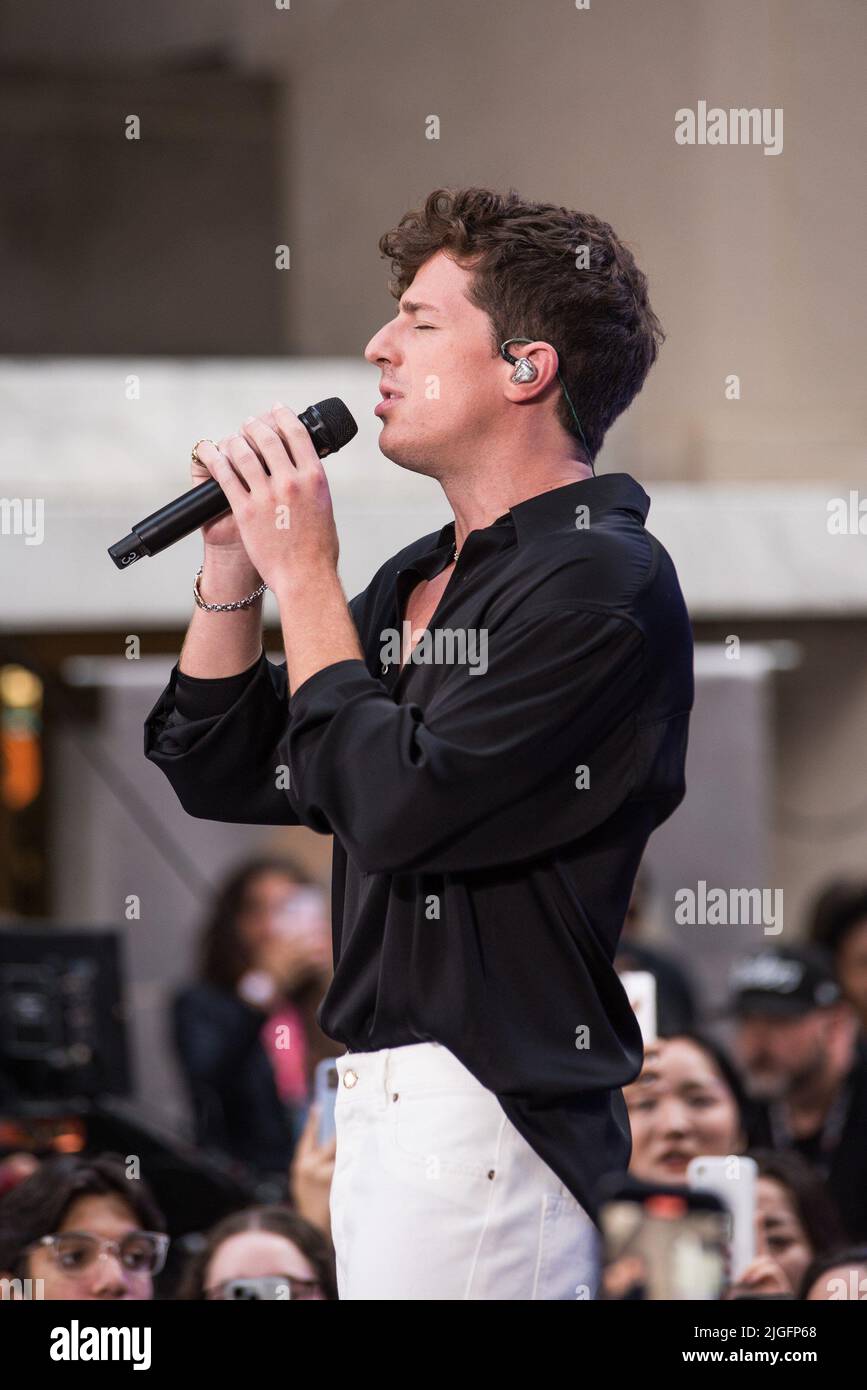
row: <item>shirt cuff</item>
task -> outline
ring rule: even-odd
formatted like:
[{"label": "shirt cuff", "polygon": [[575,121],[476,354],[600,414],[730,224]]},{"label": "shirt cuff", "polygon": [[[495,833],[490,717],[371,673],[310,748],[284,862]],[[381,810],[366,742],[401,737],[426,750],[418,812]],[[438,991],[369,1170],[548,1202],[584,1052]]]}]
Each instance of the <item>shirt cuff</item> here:
[{"label": "shirt cuff", "polygon": [[174,689],[174,704],[178,714],[183,718],[193,720],[208,718],[228,711],[250,683],[265,658],[264,648],[256,661],[243,672],[225,677],[209,678],[192,677],[177,670]]},{"label": "shirt cuff", "polygon": [[[377,686],[364,661],[358,658],[340,660],[320,669],[305,680],[292,694],[289,701],[290,717],[294,718],[308,713],[311,707],[316,705],[319,698],[323,697],[326,712],[330,704],[334,709],[342,703],[342,698],[331,699],[348,681],[351,686],[353,680],[363,677],[366,684]],[[379,690],[385,689],[379,684]]]}]

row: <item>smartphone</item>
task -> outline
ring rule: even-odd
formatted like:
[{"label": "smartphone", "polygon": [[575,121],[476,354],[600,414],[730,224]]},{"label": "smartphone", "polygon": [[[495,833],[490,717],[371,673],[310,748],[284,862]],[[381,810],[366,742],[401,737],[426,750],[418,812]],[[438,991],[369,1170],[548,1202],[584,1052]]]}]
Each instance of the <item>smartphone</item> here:
[{"label": "smartphone", "polygon": [[290,1299],[290,1286],[284,1276],[257,1276],[259,1277],[241,1278],[228,1282],[223,1291],[223,1300],[258,1300],[277,1301]]},{"label": "smartphone", "polygon": [[599,1297],[604,1300],[661,1301],[719,1301],[726,1286],[728,1215],[722,1203],[712,1193],[692,1192],[682,1187],[658,1187],[629,1180],[629,1185],[600,1204],[599,1222],[603,1240],[603,1266]]},{"label": "smartphone", "polygon": [[339,1077],[335,1058],[325,1058],[317,1064],[314,1073],[314,1101],[319,1107],[318,1142],[323,1145],[335,1137],[336,1130],[335,1119],[335,1108]]},{"label": "smartphone", "polygon": [[657,984],[656,977],[648,971],[622,971],[619,975],[630,1004],[637,1018],[645,1047],[657,1040]]},{"label": "smartphone", "polygon": [[278,912],[275,926],[278,933],[289,937],[328,935],[328,928],[325,904],[325,895],[319,887],[298,887],[289,897]]},{"label": "smartphone", "polygon": [[730,1255],[730,1280],[734,1284],[754,1259],[756,1246],[755,1221],[756,1183],[759,1169],[753,1158],[737,1155],[721,1156],[698,1156],[688,1162],[686,1179],[688,1187],[695,1192],[713,1193],[722,1201],[730,1215],[729,1251]]}]

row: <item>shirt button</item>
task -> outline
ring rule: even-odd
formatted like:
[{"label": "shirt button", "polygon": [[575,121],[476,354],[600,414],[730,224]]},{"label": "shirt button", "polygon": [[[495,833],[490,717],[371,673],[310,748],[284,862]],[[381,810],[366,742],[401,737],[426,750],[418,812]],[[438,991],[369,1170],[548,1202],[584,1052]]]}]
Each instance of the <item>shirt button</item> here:
[{"label": "shirt button", "polygon": [[354,1070],[348,1069],[344,1072],[343,1079],[343,1083],[344,1087],[349,1088],[353,1087],[357,1083],[358,1077]]}]

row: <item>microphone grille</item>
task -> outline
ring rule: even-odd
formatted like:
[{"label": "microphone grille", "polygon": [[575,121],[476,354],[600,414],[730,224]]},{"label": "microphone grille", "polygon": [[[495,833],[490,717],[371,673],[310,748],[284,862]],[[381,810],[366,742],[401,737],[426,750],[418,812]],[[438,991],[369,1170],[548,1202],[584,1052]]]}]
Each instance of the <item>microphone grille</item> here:
[{"label": "microphone grille", "polygon": [[328,398],[315,404],[315,408],[319,413],[333,442],[333,452],[341,449],[357,434],[358,426],[350,411],[340,398]]}]

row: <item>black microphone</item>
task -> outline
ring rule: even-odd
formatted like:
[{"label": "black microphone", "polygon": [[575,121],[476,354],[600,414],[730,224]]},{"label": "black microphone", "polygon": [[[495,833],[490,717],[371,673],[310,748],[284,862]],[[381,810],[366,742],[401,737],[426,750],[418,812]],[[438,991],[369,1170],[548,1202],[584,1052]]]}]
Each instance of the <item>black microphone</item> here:
[{"label": "black microphone", "polygon": [[[133,526],[132,532],[107,550],[118,569],[125,569],[143,557],[155,555],[192,532],[208,521],[230,510],[226,495],[214,478],[198,485]],[[297,416],[308,432],[319,457],[323,458],[339,450],[357,434],[357,423],[343,401],[338,398],[329,398],[313,405]]]}]

